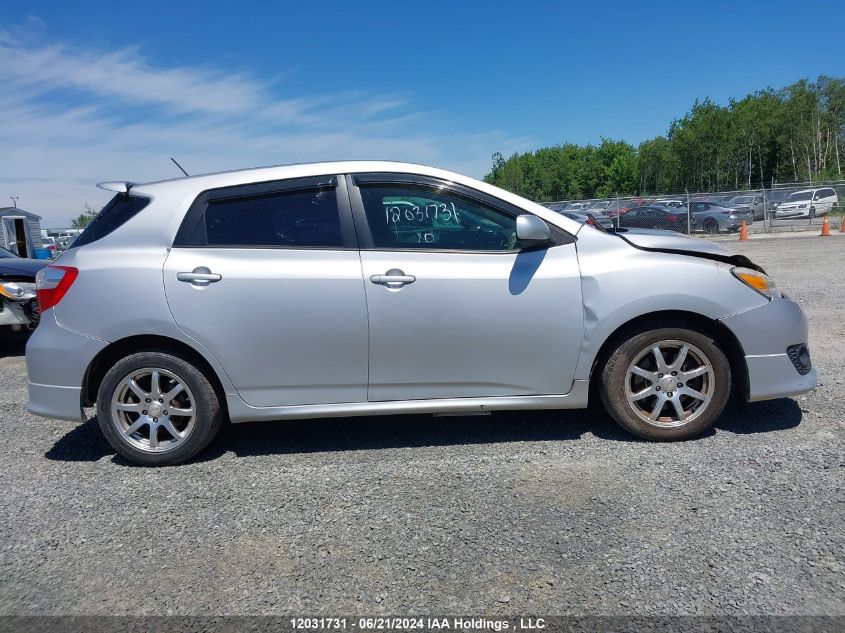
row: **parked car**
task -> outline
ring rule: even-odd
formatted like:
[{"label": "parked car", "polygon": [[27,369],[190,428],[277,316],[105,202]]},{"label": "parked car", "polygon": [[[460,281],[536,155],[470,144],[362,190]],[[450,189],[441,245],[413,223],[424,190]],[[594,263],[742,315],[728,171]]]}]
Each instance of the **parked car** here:
[{"label": "parked car", "polygon": [[722,206],[726,206],[726,204],[730,199],[734,197],[734,194],[704,194],[697,197],[696,200],[710,202],[717,205]]},{"label": "parked car", "polygon": [[228,417],[232,422],[406,413],[486,414],[498,410],[584,408],[594,392],[617,422],[632,433],[651,440],[680,440],[700,434],[714,423],[731,395],[753,401],[802,393],[817,385],[807,346],[807,324],[799,305],[782,295],[760,266],[714,243],[660,231],[594,229],[492,185],[436,168],[382,161],[350,161],[243,170],[144,184],[112,182],[99,185],[117,194],[57,262],[38,272],[37,289],[43,320],[27,344],[30,412],[48,417],[83,421],[83,406],[96,405],[99,427],[120,456],[147,465],[176,464],[202,451]]},{"label": "parked car", "polygon": [[42,248],[48,249],[50,252],[52,260],[58,255],[58,252],[55,237],[47,236],[42,238]]},{"label": "parked car", "polygon": [[614,228],[614,222],[609,218],[600,214],[593,214],[589,212],[581,212],[563,211],[561,214],[582,224],[596,225],[590,217],[591,214],[600,225],[608,229]]},{"label": "parked car", "polygon": [[753,219],[764,219],[765,215],[765,208],[763,194],[744,194],[742,195],[734,196],[727,200],[722,206],[732,209],[748,209],[752,212]]},{"label": "parked car", "polygon": [[824,215],[838,208],[838,197],[834,189],[829,187],[824,187],[816,189],[806,189],[789,194],[783,202],[779,203],[775,212],[775,218],[794,218],[807,217],[811,219],[818,215]]},{"label": "parked car", "polygon": [[552,210],[556,212],[561,213],[567,209],[570,203],[564,202],[549,202],[547,203],[543,203],[543,205]]},{"label": "parked car", "polygon": [[750,208],[731,209],[708,202],[691,202],[690,210],[692,217],[692,231],[701,231],[712,235],[716,235],[721,232],[737,232],[745,221],[747,226],[752,226],[754,218]]},{"label": "parked car", "polygon": [[641,206],[641,199],[629,199],[627,200],[613,200],[604,210],[605,215],[611,218],[615,218],[625,214],[625,213],[634,208]]},{"label": "parked car", "polygon": [[17,331],[24,329],[34,329],[39,323],[39,313],[35,287],[36,273],[48,265],[47,261],[23,258],[0,246],[0,327]]},{"label": "parked car", "polygon": [[627,227],[668,230],[682,232],[687,232],[687,214],[685,208],[682,212],[656,206],[642,206],[626,212],[620,222],[620,226]]},{"label": "parked car", "polygon": [[581,211],[598,212],[602,212],[610,206],[611,202],[609,201],[593,201],[585,204],[581,209]]},{"label": "parked car", "polygon": [[681,208],[686,209],[686,201],[681,200],[677,199],[658,199],[651,203],[651,206],[659,206],[674,209],[679,209]]},{"label": "parked car", "polygon": [[771,189],[766,192],[766,201],[768,210],[772,211],[776,209],[778,205],[786,199],[795,190],[785,189]]}]

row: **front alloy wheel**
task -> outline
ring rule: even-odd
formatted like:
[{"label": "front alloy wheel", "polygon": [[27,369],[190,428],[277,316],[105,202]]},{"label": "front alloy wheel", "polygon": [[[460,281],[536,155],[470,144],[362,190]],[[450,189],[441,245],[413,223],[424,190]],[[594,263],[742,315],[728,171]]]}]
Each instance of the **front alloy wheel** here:
[{"label": "front alloy wheel", "polygon": [[720,415],[730,395],[731,375],[730,366],[724,353],[708,334],[685,323],[675,327],[661,327],[633,332],[611,355],[602,372],[600,391],[605,408],[619,424],[639,437],[655,440],[675,440],[686,439],[699,434],[711,426]]},{"label": "front alloy wheel", "polygon": [[712,365],[704,353],[693,345],[675,340],[665,340],[643,349],[629,365],[626,376],[626,398],[630,408],[644,422],[661,427],[673,427],[682,426],[691,422],[705,411],[712,400],[714,383]]}]

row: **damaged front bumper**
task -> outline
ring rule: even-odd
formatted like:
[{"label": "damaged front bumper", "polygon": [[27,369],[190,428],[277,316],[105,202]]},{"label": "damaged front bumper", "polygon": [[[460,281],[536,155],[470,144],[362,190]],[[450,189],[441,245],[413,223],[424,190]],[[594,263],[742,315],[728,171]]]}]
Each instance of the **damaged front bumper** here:
[{"label": "damaged front bumper", "polygon": [[743,349],[748,373],[748,398],[751,402],[797,395],[815,388],[818,383],[816,370],[812,366],[809,353],[807,320],[799,305],[787,297],[774,297],[768,304],[720,320],[735,334]]},{"label": "damaged front bumper", "polygon": [[34,299],[23,301],[12,301],[2,298],[0,301],[0,327],[9,326],[14,330],[19,330],[24,328],[33,329],[37,326],[40,316],[37,303]]}]

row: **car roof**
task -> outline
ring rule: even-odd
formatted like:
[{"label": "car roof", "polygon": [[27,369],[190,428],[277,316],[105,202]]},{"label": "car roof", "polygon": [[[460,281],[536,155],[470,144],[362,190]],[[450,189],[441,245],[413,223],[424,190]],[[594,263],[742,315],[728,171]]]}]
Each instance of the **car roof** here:
[{"label": "car roof", "polygon": [[[147,194],[154,197],[159,193],[194,195],[206,190],[224,187],[304,177],[330,175],[380,172],[385,173],[407,173],[437,178],[464,185],[528,210],[544,219],[575,235],[580,229],[580,224],[538,203],[485,182],[450,171],[415,163],[378,160],[347,160],[280,165],[224,171],[131,185],[130,194]],[[118,185],[121,181],[107,183]]]},{"label": "car roof", "polygon": [[194,187],[194,185],[220,187],[235,184],[246,184],[302,177],[373,172],[410,173],[443,178],[460,182],[474,180],[460,174],[437,168],[409,162],[373,160],[347,160],[345,161],[332,161],[296,163],[228,170],[140,183],[128,183],[133,190],[147,190],[152,187],[181,184]]}]

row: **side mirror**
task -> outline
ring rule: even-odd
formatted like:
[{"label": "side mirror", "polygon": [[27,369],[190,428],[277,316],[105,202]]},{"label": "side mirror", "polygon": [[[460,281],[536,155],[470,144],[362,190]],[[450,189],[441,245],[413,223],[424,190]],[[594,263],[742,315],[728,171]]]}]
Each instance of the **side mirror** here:
[{"label": "side mirror", "polygon": [[523,242],[532,242],[537,243],[550,241],[551,235],[551,231],[548,225],[540,218],[536,216],[528,214],[522,214],[517,217],[516,222],[516,230],[517,238]]}]

